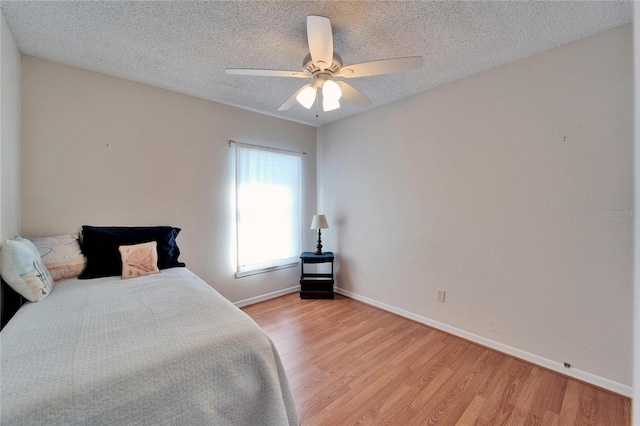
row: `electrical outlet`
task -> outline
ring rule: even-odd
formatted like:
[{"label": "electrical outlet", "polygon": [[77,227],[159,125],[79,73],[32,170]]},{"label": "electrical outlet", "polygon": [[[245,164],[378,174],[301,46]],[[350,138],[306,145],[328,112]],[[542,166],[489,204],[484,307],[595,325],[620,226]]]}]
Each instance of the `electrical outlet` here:
[{"label": "electrical outlet", "polygon": [[442,290],[438,289],[437,292],[437,300],[444,303],[445,301],[445,294],[446,294],[445,290]]}]

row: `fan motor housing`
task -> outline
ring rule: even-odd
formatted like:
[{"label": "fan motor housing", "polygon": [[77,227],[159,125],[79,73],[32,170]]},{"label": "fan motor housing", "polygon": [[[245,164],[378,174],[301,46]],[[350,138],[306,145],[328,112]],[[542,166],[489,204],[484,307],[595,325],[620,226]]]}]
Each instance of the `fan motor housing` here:
[{"label": "fan motor housing", "polygon": [[[303,70],[311,75],[315,75],[321,71],[323,71],[312,62],[311,54],[307,54],[303,61]],[[324,70],[324,72],[329,72],[333,74],[339,71],[342,67],[342,60],[340,56],[335,52],[333,52],[333,58],[332,63],[330,67]]]}]

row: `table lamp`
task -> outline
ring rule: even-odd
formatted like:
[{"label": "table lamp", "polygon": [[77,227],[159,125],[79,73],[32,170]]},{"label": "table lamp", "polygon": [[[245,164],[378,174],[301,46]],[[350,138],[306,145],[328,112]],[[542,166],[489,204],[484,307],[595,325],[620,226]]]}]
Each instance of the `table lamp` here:
[{"label": "table lamp", "polygon": [[312,221],[310,229],[318,229],[318,238],[315,255],[323,255],[322,249],[321,234],[321,229],[329,228],[325,215],[314,215]]}]

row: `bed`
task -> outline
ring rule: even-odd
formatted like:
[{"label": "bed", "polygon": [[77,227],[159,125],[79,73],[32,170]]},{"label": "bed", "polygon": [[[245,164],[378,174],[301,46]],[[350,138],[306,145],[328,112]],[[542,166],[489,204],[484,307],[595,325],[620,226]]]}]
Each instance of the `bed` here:
[{"label": "bed", "polygon": [[299,419],[279,356],[272,342],[250,318],[186,268],[171,268],[160,273],[127,280],[111,277],[84,280],[70,279],[58,282],[45,301],[23,305],[0,333],[1,425],[104,425],[299,425]]}]

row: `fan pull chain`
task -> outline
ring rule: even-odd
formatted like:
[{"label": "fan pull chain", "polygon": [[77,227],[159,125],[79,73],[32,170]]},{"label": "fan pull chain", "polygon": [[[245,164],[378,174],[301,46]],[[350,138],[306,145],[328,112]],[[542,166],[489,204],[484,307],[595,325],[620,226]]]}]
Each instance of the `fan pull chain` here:
[{"label": "fan pull chain", "polygon": [[316,94],[316,118],[320,117],[319,116],[318,111],[319,113],[319,96],[320,95]]}]

